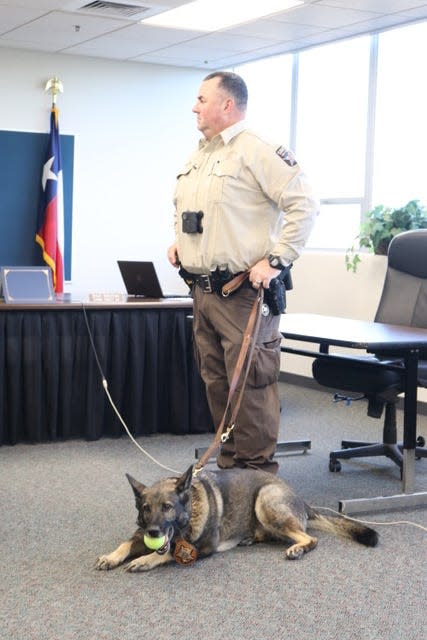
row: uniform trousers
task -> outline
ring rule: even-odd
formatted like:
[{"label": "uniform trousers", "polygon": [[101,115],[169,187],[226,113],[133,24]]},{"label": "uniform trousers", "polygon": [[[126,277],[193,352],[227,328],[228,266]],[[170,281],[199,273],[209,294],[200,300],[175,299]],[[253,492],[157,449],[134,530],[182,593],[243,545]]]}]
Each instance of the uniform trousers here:
[{"label": "uniform trousers", "polygon": [[[280,406],[278,384],[280,369],[280,352],[281,336],[279,332],[280,315],[273,316],[267,306],[263,304],[263,313],[240,407],[231,437],[221,448],[217,461],[218,467],[227,468],[234,466],[257,468],[276,473],[279,465],[273,459],[277,442],[280,418]],[[257,293],[247,281],[233,294],[226,298],[216,293],[204,293],[196,284],[193,288],[193,326],[195,353],[200,373],[205,384],[208,401],[215,428],[219,427],[226,406],[230,385],[251,310]],[[234,402],[241,386],[242,375],[234,397]]]}]

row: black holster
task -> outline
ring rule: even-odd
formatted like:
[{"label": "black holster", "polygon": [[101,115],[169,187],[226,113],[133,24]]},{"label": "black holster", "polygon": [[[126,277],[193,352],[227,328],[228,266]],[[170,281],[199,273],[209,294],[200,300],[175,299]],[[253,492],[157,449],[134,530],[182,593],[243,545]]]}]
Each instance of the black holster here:
[{"label": "black holster", "polygon": [[293,287],[292,279],[290,271],[292,264],[283,269],[279,275],[271,280],[269,288],[264,291],[264,300],[273,315],[279,315],[284,313],[286,308],[286,290],[292,289]]}]

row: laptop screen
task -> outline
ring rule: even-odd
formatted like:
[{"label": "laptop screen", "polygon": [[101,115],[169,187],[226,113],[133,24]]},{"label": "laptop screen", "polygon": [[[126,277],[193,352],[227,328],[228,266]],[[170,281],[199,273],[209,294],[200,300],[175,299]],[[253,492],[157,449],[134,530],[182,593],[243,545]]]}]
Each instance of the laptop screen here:
[{"label": "laptop screen", "polygon": [[188,294],[164,294],[153,262],[147,261],[134,261],[118,260],[117,263],[119,267],[127,292],[129,296],[143,296],[149,298],[189,298]]},{"label": "laptop screen", "polygon": [[118,264],[128,295],[143,296],[153,298],[159,298],[164,297],[153,262],[145,261],[128,261],[118,260]]}]

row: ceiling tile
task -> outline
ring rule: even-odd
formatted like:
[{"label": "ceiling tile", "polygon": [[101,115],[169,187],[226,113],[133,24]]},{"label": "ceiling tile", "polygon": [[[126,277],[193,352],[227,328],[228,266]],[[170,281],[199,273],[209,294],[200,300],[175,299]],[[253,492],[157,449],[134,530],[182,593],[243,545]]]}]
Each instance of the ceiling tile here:
[{"label": "ceiling tile", "polygon": [[35,9],[29,9],[17,6],[18,7],[5,7],[0,4],[0,34],[6,33],[10,30],[20,26],[24,23],[29,22],[43,15],[43,11]]},{"label": "ceiling tile", "polygon": [[64,52],[82,55],[103,55],[106,57],[117,57],[124,59],[137,56],[144,53],[158,50],[182,42],[196,38],[202,34],[198,32],[190,31],[179,31],[172,29],[165,29],[139,24],[133,24],[120,29],[85,42],[63,49]]},{"label": "ceiling tile", "polygon": [[15,44],[20,43],[32,43],[36,46],[44,46],[48,43],[50,49],[60,49],[91,38],[98,35],[123,27],[123,21],[82,16],[60,12],[51,12],[42,17],[13,30],[2,36],[3,41]]},{"label": "ceiling tile", "polygon": [[[426,4],[425,0],[357,0],[357,9],[364,11],[376,12],[383,14],[387,14],[395,12],[399,12]],[[329,6],[350,9],[355,8],[355,2],[351,2],[351,0],[320,0],[317,6]]]},{"label": "ceiling tile", "polygon": [[355,36],[359,34],[370,33],[397,26],[401,23],[402,19],[398,14],[393,14],[391,15],[385,15],[356,23],[351,25],[351,27],[344,27],[339,30],[340,34],[340,37],[348,37]]},{"label": "ceiling tile", "polygon": [[284,12],[277,15],[271,16],[271,20],[282,22],[295,22],[299,24],[312,25],[325,28],[334,28],[375,17],[375,13],[368,11],[361,11],[351,8],[337,8],[324,5],[321,6],[316,4],[308,6],[302,5],[296,8],[292,12]]},{"label": "ceiling tile", "polygon": [[280,22],[269,19],[270,20],[261,20],[229,29],[224,33],[229,33],[239,35],[251,36],[274,41],[285,41],[302,38],[318,31],[319,27],[312,25],[308,25],[293,23]]}]

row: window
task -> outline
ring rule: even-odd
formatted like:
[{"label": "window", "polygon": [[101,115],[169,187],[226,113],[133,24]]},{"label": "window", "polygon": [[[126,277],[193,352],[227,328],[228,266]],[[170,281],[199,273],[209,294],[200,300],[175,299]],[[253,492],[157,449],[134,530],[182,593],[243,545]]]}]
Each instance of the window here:
[{"label": "window", "polygon": [[426,112],[427,96],[427,88],[422,61],[427,59],[427,23],[424,22],[380,34],[379,42],[378,79],[374,154],[373,205],[382,204],[393,207],[398,207],[413,199],[419,199],[423,204],[427,204],[427,162],[426,158],[427,140]]},{"label": "window", "polygon": [[299,57],[299,69],[296,150],[297,156],[314,183],[319,198],[342,197],[363,197],[364,191],[368,83],[369,63],[369,38],[363,37],[344,41],[302,52]]},{"label": "window", "polygon": [[427,21],[368,36],[363,36],[243,65],[236,69],[247,81],[249,92],[248,118],[250,125],[267,138],[290,145],[304,170],[308,174],[321,201],[321,212],[308,244],[310,248],[344,250],[351,246],[358,233],[361,214],[378,203],[395,208],[415,198],[427,205],[427,128],[425,124],[425,105],[427,101],[427,85],[424,79],[421,61],[427,58]]}]

